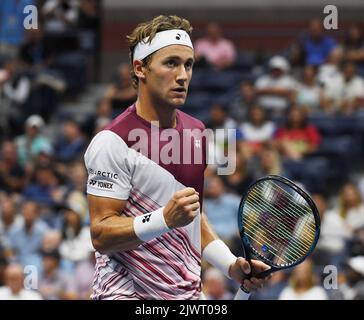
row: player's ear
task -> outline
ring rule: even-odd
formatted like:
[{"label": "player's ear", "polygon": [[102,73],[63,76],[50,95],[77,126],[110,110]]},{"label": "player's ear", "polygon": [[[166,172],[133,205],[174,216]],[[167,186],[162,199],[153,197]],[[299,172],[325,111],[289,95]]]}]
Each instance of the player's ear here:
[{"label": "player's ear", "polygon": [[140,79],[140,80],[145,79],[145,70],[146,70],[143,66],[143,64],[141,60],[135,60],[133,63],[134,74]]}]

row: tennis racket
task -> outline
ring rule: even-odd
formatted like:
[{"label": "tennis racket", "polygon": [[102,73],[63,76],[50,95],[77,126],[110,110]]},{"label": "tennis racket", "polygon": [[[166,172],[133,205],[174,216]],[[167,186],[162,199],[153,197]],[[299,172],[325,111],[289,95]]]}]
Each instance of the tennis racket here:
[{"label": "tennis racket", "polygon": [[[262,261],[272,268],[258,274],[252,274],[247,277],[263,278],[274,272],[296,266],[305,260],[313,251],[319,238],[320,230],[320,218],[317,208],[310,196],[298,186],[288,179],[280,176],[271,175],[261,178],[251,185],[247,193],[241,200],[238,213],[238,224],[245,256],[248,263],[253,258]],[[250,295],[242,286],[235,295],[235,300],[247,300]]]}]

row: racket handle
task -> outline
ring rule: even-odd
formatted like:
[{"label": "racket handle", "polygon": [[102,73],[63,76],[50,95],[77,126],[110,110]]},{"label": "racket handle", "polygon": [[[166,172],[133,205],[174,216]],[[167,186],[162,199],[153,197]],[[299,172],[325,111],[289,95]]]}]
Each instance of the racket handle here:
[{"label": "racket handle", "polygon": [[248,300],[251,294],[249,293],[244,292],[240,287],[236,294],[234,298],[234,300]]}]

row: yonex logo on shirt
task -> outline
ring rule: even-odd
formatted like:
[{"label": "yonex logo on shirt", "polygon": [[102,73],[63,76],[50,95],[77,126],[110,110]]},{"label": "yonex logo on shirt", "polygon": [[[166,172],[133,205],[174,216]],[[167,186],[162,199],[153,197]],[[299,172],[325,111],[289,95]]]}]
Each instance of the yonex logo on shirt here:
[{"label": "yonex logo on shirt", "polygon": [[145,215],[142,221],[143,223],[148,222],[149,222],[151,214],[147,214],[149,215]]},{"label": "yonex logo on shirt", "polygon": [[89,183],[89,185],[94,186],[97,184],[97,187],[105,189],[113,189],[113,183],[98,181],[94,180],[90,180]]}]

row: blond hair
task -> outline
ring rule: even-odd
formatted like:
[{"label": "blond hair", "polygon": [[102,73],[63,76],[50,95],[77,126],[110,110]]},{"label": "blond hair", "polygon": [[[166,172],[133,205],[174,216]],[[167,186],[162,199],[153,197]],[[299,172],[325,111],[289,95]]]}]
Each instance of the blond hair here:
[{"label": "blond hair", "polygon": [[[149,42],[154,38],[157,32],[175,29],[180,29],[186,31],[190,36],[192,32],[192,27],[189,21],[180,17],[173,15],[166,16],[164,15],[159,15],[151,20],[140,24],[134,29],[130,35],[127,35],[128,44],[129,48],[129,53],[131,68],[131,72],[132,84],[136,89],[138,86],[138,79],[135,74],[133,68],[133,57],[135,46],[142,40],[147,37]],[[142,60],[143,66],[147,66],[151,60],[152,55],[148,56]]]}]

